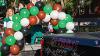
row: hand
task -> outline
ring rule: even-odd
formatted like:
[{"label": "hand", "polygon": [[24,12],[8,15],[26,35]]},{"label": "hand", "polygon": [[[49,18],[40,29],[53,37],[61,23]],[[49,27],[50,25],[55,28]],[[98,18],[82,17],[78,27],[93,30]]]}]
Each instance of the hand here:
[{"label": "hand", "polygon": [[6,12],[6,18],[8,18],[8,12]]}]

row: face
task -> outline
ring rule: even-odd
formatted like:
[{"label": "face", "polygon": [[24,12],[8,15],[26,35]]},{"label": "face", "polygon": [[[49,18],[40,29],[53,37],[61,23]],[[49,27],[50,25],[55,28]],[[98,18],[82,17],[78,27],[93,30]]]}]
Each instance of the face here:
[{"label": "face", "polygon": [[8,16],[12,16],[14,13],[15,12],[11,9],[8,9],[7,12]]}]

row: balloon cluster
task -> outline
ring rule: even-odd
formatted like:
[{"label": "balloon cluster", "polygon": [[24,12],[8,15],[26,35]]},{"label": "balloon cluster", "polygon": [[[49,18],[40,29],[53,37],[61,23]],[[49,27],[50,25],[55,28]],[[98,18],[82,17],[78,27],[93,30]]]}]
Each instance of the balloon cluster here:
[{"label": "balloon cluster", "polygon": [[[20,9],[20,12],[13,15],[12,20],[12,21],[7,22],[7,30],[6,28],[5,33],[6,37],[4,37],[2,43],[0,41],[1,51],[1,52],[6,54],[10,53],[14,55],[17,55],[20,51],[24,44],[24,41],[22,41],[24,36],[28,34],[29,30],[28,32],[29,26],[33,26],[39,23],[39,21],[42,21],[46,23],[50,23],[52,24],[54,29],[56,30],[60,28],[65,28],[65,27],[69,29],[72,28],[73,30],[73,26],[74,26],[72,17],[68,14],[67,14],[64,12],[62,12],[62,8],[60,4],[54,4],[53,8],[50,4],[48,4],[44,5],[44,3],[40,1],[37,1],[35,5],[31,3],[30,2],[27,6],[27,8],[24,8]],[[32,39],[34,40],[34,35]],[[39,36],[39,32],[37,35]]]}]

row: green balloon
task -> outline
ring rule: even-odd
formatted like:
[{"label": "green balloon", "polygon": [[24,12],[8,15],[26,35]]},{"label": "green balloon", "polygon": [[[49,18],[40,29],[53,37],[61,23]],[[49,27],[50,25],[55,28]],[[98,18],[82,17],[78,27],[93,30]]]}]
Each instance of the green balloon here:
[{"label": "green balloon", "polygon": [[0,48],[2,46],[2,42],[0,42]]},{"label": "green balloon", "polygon": [[31,15],[35,16],[39,13],[39,9],[35,6],[34,6],[30,8],[30,11]]},{"label": "green balloon", "polygon": [[23,18],[28,18],[30,14],[31,13],[27,10],[29,9],[23,8],[20,10],[20,16]]},{"label": "green balloon", "polygon": [[43,9],[46,14],[50,14],[52,11],[52,6],[50,4],[46,4],[48,5],[45,5]]},{"label": "green balloon", "polygon": [[53,29],[58,30],[59,29],[58,24],[55,26],[53,26]]},{"label": "green balloon", "polygon": [[15,22],[20,22],[22,18],[21,17],[19,14],[14,14],[12,18],[12,21]]},{"label": "green balloon", "polygon": [[5,40],[6,44],[10,45],[14,45],[16,42],[16,38],[15,40],[14,36],[8,36],[8,38],[7,36]]},{"label": "green balloon", "polygon": [[64,20],[60,20],[58,24],[59,28],[65,28],[66,26],[66,21]]},{"label": "green balloon", "polygon": [[73,18],[68,14],[66,14],[66,18],[64,20],[67,22],[73,22]]},{"label": "green balloon", "polygon": [[12,28],[16,31],[22,30],[21,29],[22,27],[20,23],[16,22],[14,22]]}]

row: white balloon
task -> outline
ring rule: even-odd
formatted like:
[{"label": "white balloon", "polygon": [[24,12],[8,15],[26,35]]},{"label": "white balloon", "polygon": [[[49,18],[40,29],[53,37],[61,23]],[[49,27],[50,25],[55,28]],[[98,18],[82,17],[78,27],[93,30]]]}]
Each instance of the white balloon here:
[{"label": "white balloon", "polygon": [[16,40],[22,40],[23,38],[23,33],[19,31],[18,31],[14,33],[14,36]]},{"label": "white balloon", "polygon": [[42,20],[45,22],[49,22],[51,18],[49,14],[48,16],[46,13],[46,17]]},{"label": "white balloon", "polygon": [[75,26],[73,22],[68,22],[66,25],[67,33],[73,33],[74,26]]},{"label": "white balloon", "polygon": [[58,17],[59,20],[62,20],[66,18],[66,13],[64,12],[59,12]]},{"label": "white balloon", "polygon": [[74,23],[72,22],[68,22],[66,25],[66,29],[72,30],[73,28],[74,30]]},{"label": "white balloon", "polygon": [[20,22],[20,24],[24,27],[28,26],[29,24],[29,20],[27,18],[23,18]]},{"label": "white balloon", "polygon": [[53,19],[58,19],[58,14],[60,13],[56,10],[54,10],[50,13],[50,17]]},{"label": "white balloon", "polygon": [[7,22],[7,28],[12,28],[13,22],[14,21],[11,21]]}]

